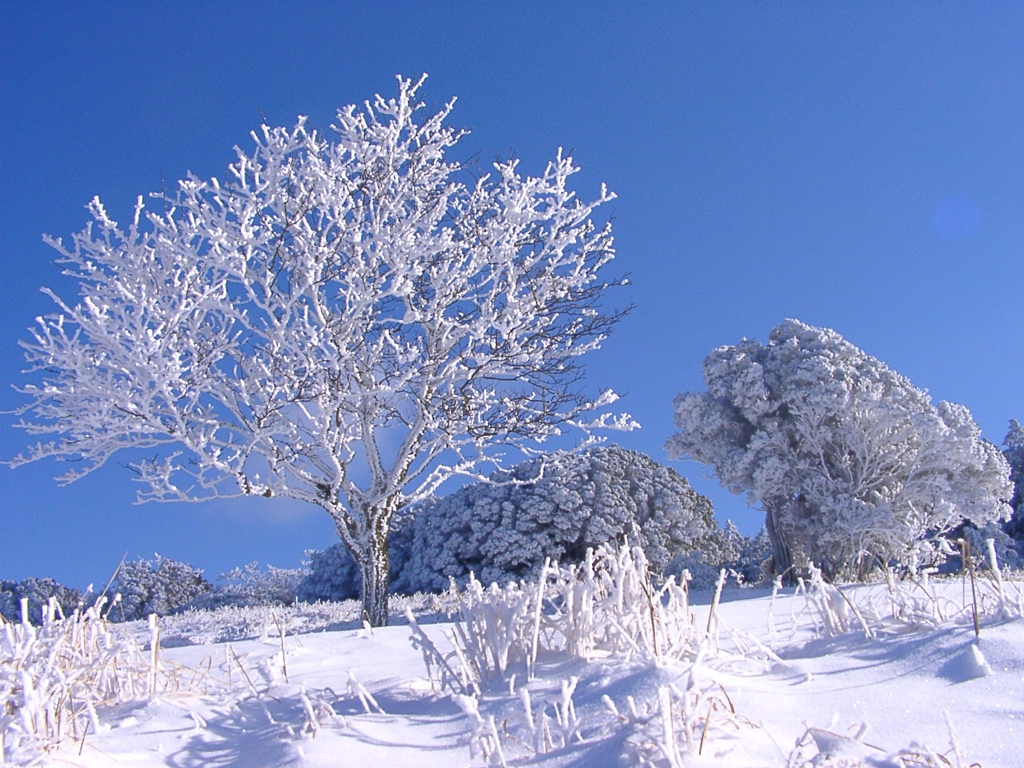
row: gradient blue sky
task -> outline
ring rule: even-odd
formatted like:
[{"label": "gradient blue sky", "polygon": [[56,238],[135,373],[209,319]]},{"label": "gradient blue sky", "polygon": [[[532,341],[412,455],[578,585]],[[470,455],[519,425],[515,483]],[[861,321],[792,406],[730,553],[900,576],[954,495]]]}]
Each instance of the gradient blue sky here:
[{"label": "gradient blue sky", "polygon": [[[1001,445],[1010,418],[1024,418],[1024,312],[1024,5],[1007,3],[276,3],[272,2],[3,3],[0,21],[0,409],[24,402],[9,386],[20,380],[22,340],[35,316],[52,308],[39,286],[74,295],[40,238],[43,232],[66,237],[84,226],[88,199],[99,194],[115,217],[126,218],[135,199],[191,172],[219,176],[260,121],[291,125],[299,113],[326,128],[338,106],[394,92],[394,74],[430,73],[423,96],[436,106],[458,95],[453,122],[473,130],[466,144],[485,160],[514,151],[526,172],[538,173],[560,145],[572,149],[583,169],[575,183],[582,196],[594,196],[602,180],[620,195],[614,207],[619,269],[631,273],[636,310],[589,363],[591,384],[624,392],[623,404],[645,427],[616,441],[664,461],[675,393],[701,388],[701,361],[713,347],[766,334],[786,316],[835,329],[933,394],[968,405],[988,438]],[[47,575],[76,586],[105,581],[120,558],[159,554],[192,563],[212,577],[252,560],[293,568],[305,549],[333,544],[334,531],[324,512],[271,501],[135,506],[131,475],[116,464],[66,489],[56,486],[54,464],[0,469],[0,579]],[[676,463],[677,468],[748,532],[760,528],[760,516],[719,488],[696,463]],[[0,416],[0,458],[11,458],[29,439]]]}]

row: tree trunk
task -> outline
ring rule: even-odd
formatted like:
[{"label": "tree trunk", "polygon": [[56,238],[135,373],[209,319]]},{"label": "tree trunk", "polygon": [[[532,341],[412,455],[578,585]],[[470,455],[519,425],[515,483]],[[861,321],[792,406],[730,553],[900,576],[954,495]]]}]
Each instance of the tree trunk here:
[{"label": "tree trunk", "polygon": [[387,626],[389,621],[388,607],[389,589],[389,560],[386,534],[383,536],[371,535],[369,551],[362,553],[362,557],[357,561],[360,567],[361,581],[362,620],[372,627]]},{"label": "tree trunk", "polygon": [[774,571],[777,576],[781,575],[784,583],[789,584],[795,583],[795,574],[793,568],[793,560],[792,551],[780,528],[779,519],[780,515],[779,508],[774,505],[766,505],[766,530],[772,545],[774,561]]}]

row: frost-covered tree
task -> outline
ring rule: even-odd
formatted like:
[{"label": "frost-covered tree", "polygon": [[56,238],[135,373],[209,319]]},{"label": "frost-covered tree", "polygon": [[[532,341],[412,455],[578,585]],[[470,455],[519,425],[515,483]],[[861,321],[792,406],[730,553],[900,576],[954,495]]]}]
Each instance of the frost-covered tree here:
[{"label": "frost-covered tree", "polygon": [[183,607],[195,598],[209,591],[212,585],[202,576],[202,572],[187,564],[167,558],[157,557],[156,562],[143,559],[121,563],[111,588],[111,592],[120,596],[119,605],[114,607],[108,615],[128,621],[143,619],[152,614],[167,615]]},{"label": "frost-covered tree", "polygon": [[743,585],[760,584],[766,577],[765,569],[772,556],[772,549],[764,528],[753,538],[743,535],[732,520],[727,520],[725,527],[712,533],[700,549],[682,553],[676,556],[665,571],[666,575],[681,576],[685,570],[689,575],[690,588],[698,590],[713,590],[716,585],[723,567],[732,579]]},{"label": "frost-covered tree", "polygon": [[454,102],[429,115],[416,98],[421,83],[399,78],[399,96],[339,110],[333,137],[310,129],[302,117],[293,128],[261,128],[251,152],[240,150],[224,181],[189,178],[148,210],[140,198],[128,227],[117,225],[97,199],[89,206],[94,220],[68,244],[50,239],[81,291],[77,305],[50,293],[59,310],[38,320],[33,341],[24,345],[33,375],[21,426],[34,434],[57,434],[12,463],[55,457],[71,461],[65,483],[94,471],[123,449],[143,449],[147,459],[130,462],[142,485],[139,501],[189,501],[236,496],[287,497],[322,506],[330,515],[341,539],[361,567],[365,616],[374,625],[387,623],[388,530],[395,512],[430,495],[453,475],[481,477],[502,446],[542,441],[571,428],[629,427],[629,417],[593,414],[616,399],[612,392],[589,397],[582,388],[581,356],[599,347],[622,313],[605,306],[607,283],[598,273],[613,257],[611,225],[596,226],[590,217],[613,196],[603,188],[594,203],[581,201],[567,185],[577,166],[560,151],[539,176],[522,176],[515,160],[496,163],[491,175],[477,176],[450,155],[465,133],[445,124]]},{"label": "frost-covered tree", "polygon": [[680,429],[665,446],[672,458],[691,458],[711,466],[723,485],[763,507],[778,574],[813,561],[829,576],[859,577],[876,564],[915,557],[930,548],[927,541],[968,519],[980,526],[1009,515],[1010,486],[1007,463],[995,445],[983,440],[966,407],[946,402],[933,405],[927,393],[830,330],[788,320],[772,330],[768,345],[750,339],[714,350],[704,363],[705,392],[681,394],[675,401],[675,423]]},{"label": "frost-covered tree", "polygon": [[763,526],[754,538],[741,537],[739,555],[730,565],[730,569],[740,576],[745,584],[758,584],[771,574],[767,567],[773,556],[773,549],[766,530]]},{"label": "frost-covered tree", "polygon": [[1015,419],[1010,422],[1009,430],[1004,441],[1004,455],[1010,467],[1014,490],[1010,505],[1013,510],[1013,515],[1006,526],[1006,532],[1017,541],[1024,544],[1024,427]]},{"label": "frost-covered tree", "polygon": [[282,569],[269,565],[264,569],[259,567],[258,562],[252,562],[241,568],[236,568],[222,575],[211,585],[209,590],[198,595],[185,605],[185,609],[212,610],[224,607],[246,607],[272,605],[291,605],[297,598],[298,586],[309,573],[304,569]]},{"label": "frost-covered tree", "polygon": [[[311,603],[323,601],[339,601],[357,598],[360,593],[360,580],[359,569],[348,550],[341,544],[335,544],[323,550],[314,550],[306,552],[309,558],[309,572],[300,582],[297,589],[297,596],[300,601]],[[396,551],[392,543],[389,547],[390,578],[393,584],[395,574],[401,567],[403,559],[400,550]],[[391,535],[391,542],[395,537],[394,530]]]}]

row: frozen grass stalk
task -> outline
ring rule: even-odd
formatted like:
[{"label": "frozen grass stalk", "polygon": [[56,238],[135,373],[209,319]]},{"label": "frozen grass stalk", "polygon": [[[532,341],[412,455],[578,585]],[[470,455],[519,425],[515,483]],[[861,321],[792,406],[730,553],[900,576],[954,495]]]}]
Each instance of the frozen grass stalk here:
[{"label": "frozen grass stalk", "polygon": [[83,741],[87,734],[101,731],[96,707],[147,698],[151,700],[167,693],[187,693],[207,684],[208,675],[193,673],[189,689],[182,690],[175,670],[165,669],[159,658],[159,628],[154,618],[150,625],[150,649],[148,655],[127,634],[116,630],[102,617],[106,599],[102,597],[89,609],[78,608],[65,619],[52,601],[45,609],[41,627],[29,624],[27,606],[22,608],[24,622],[13,624],[0,620],[0,729],[0,761],[23,764],[41,761],[46,753],[67,740]]}]

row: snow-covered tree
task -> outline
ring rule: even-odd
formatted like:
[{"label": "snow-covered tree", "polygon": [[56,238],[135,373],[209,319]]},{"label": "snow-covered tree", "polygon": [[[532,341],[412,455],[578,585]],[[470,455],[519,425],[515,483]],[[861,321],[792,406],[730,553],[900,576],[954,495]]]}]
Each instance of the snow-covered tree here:
[{"label": "snow-covered tree", "polygon": [[[335,544],[323,550],[312,550],[307,552],[309,559],[309,571],[300,582],[297,589],[297,596],[300,601],[311,603],[322,601],[339,601],[357,598],[360,593],[360,580],[359,569],[348,550],[341,544]],[[403,560],[400,550],[396,551],[393,545],[389,542],[389,558],[390,572],[389,577],[394,587],[394,575],[401,567]],[[391,535],[392,543],[395,536],[394,530]]]},{"label": "snow-covered tree", "polygon": [[1004,455],[1010,467],[1014,491],[1010,504],[1013,509],[1013,515],[1006,527],[1007,533],[1024,546],[1024,427],[1015,419],[1010,422],[1009,430],[1004,440]]},{"label": "snow-covered tree", "polygon": [[111,609],[110,616],[128,621],[143,619],[151,614],[166,615],[183,607],[195,598],[209,591],[212,587],[199,570],[187,564],[167,558],[157,557],[156,561],[142,559],[122,563],[111,587],[111,592],[120,596],[119,605]]},{"label": "snow-covered tree", "polygon": [[812,561],[830,576],[860,576],[876,564],[919,556],[930,548],[929,540],[968,519],[980,526],[1008,516],[1011,491],[1007,464],[997,447],[982,438],[966,407],[946,402],[934,406],[926,392],[831,331],[788,320],[772,330],[767,346],[750,339],[714,350],[704,363],[705,392],[682,394],[675,399],[675,423],[680,429],[665,447],[673,458],[691,458],[711,466],[723,485],[763,507],[778,574]]},{"label": "snow-covered tree", "polygon": [[594,208],[614,197],[603,188],[594,203],[581,201],[566,185],[578,167],[560,151],[539,177],[522,176],[515,160],[495,164],[493,174],[478,177],[448,155],[466,133],[445,125],[454,102],[429,115],[417,100],[419,83],[399,78],[399,96],[339,110],[333,138],[308,128],[304,117],[291,129],[263,126],[250,153],[240,150],[224,181],[187,178],[150,210],[139,200],[129,226],[118,226],[96,198],[89,206],[94,220],[68,244],[50,239],[82,294],[76,305],[51,294],[59,311],[38,319],[33,341],[24,345],[34,378],[22,391],[31,397],[21,425],[34,434],[57,434],[12,463],[55,457],[71,461],[66,483],[99,468],[123,449],[144,449],[147,459],[130,462],[142,486],[139,501],[190,501],[233,496],[289,497],[324,507],[361,569],[365,615],[375,625],[387,622],[388,530],[396,511],[428,496],[453,475],[480,477],[503,446],[546,440],[568,428],[630,427],[629,417],[594,413],[616,399],[611,391],[591,397],[583,391],[579,357],[597,348],[622,314],[605,306],[607,283],[598,273],[613,257],[611,225],[594,225]]},{"label": "snow-covered tree", "polygon": [[741,544],[739,557],[730,564],[730,568],[740,576],[745,584],[758,584],[772,573],[766,569],[773,556],[773,549],[766,530],[763,526],[754,538],[743,537]]},{"label": "snow-covered tree", "polygon": [[731,578],[743,585],[760,584],[766,577],[765,569],[772,557],[772,549],[764,528],[753,538],[743,535],[732,520],[727,520],[724,528],[713,532],[700,549],[681,553],[674,558],[666,569],[664,574],[680,577],[685,570],[689,575],[690,588],[698,590],[714,590],[721,572],[724,567]]},{"label": "snow-covered tree", "polygon": [[[587,550],[611,542],[642,546],[653,570],[662,571],[677,553],[702,551],[715,541],[717,530],[710,501],[693,491],[686,479],[642,454],[615,446],[603,446],[572,453],[557,453],[493,473],[489,481],[470,484],[445,497],[425,502],[396,529],[391,540],[394,589],[407,593],[445,590],[452,578],[464,582],[472,571],[483,583],[504,583],[535,577],[546,557],[564,564],[582,562]],[[347,554],[335,547],[311,556],[311,573],[300,589],[302,599],[338,599],[353,595],[357,573]]]}]

